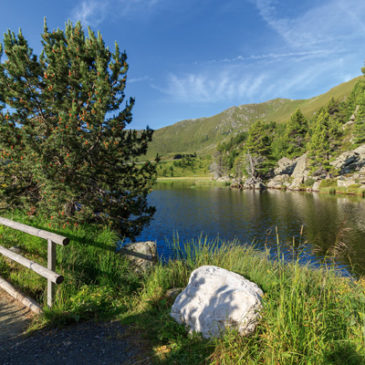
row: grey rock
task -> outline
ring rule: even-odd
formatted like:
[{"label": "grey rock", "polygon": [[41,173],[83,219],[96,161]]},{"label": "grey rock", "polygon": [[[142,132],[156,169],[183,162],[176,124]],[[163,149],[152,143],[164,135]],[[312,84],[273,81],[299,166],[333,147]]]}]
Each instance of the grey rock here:
[{"label": "grey rock", "polygon": [[356,182],[354,178],[350,177],[351,178],[342,177],[337,180],[337,185],[338,187],[342,187],[346,188],[352,185],[356,184]]},{"label": "grey rock", "polygon": [[290,185],[290,175],[286,174],[280,174],[282,175],[277,175],[268,182],[267,185],[268,188],[279,189],[285,188]]},{"label": "grey rock", "polygon": [[185,288],[173,288],[168,290],[167,290],[165,294],[165,297],[168,299],[174,299],[178,296],[177,295],[181,293],[181,291]]},{"label": "grey rock", "polygon": [[24,251],[19,247],[17,246],[13,246],[9,248],[9,250],[15,253],[20,254]]},{"label": "grey rock", "polygon": [[330,164],[338,170],[342,174],[347,174],[352,172],[361,170],[365,165],[365,144],[351,151],[347,151],[343,153],[334,160]]},{"label": "grey rock", "polygon": [[309,172],[306,167],[307,163],[307,154],[305,153],[297,159],[297,162],[294,170],[291,176],[293,180],[292,181],[288,188],[292,190],[298,190],[301,188],[301,184],[303,184],[308,176]]},{"label": "grey rock", "polygon": [[319,191],[319,187],[321,182],[321,180],[317,180],[319,181],[315,181],[311,189],[311,191],[317,192]]},{"label": "grey rock", "polygon": [[132,243],[128,244],[121,248],[120,253],[126,256],[127,258],[132,264],[134,268],[135,272],[141,273],[145,272],[149,270],[156,264],[158,260],[157,253],[157,249],[156,242],[150,241],[140,242]]},{"label": "grey rock", "polygon": [[253,189],[262,190],[266,188],[266,186],[265,186],[260,178],[255,178],[251,177],[253,178],[249,178],[244,182],[243,187],[245,189]]},{"label": "grey rock", "polygon": [[258,182],[254,185],[254,189],[257,190],[265,190],[266,188],[266,187],[262,182]]},{"label": "grey rock", "polygon": [[274,174],[276,175],[280,175],[284,174],[287,175],[291,175],[293,172],[295,168],[297,163],[297,159],[293,160],[289,159],[290,158],[282,157],[277,163],[278,166],[274,169]]},{"label": "grey rock", "polygon": [[203,338],[217,337],[221,335],[226,328],[235,328],[239,331],[241,335],[247,335],[253,332],[260,317],[259,312],[261,308],[261,298],[263,294],[262,290],[254,283],[235,273],[215,266],[202,266],[192,272],[188,285],[177,297],[172,307],[170,315],[180,324],[184,324],[189,328],[190,332],[196,331],[202,333]]}]

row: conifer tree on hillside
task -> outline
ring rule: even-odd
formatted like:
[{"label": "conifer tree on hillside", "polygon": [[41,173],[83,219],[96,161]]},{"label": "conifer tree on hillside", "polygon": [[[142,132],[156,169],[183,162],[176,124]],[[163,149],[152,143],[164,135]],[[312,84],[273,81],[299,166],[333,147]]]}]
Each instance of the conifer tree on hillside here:
[{"label": "conifer tree on hillside", "polygon": [[269,176],[274,165],[275,164],[272,153],[272,145],[276,124],[273,122],[265,124],[265,123],[259,120],[251,125],[248,132],[248,135],[245,147],[249,162],[246,171],[255,177],[265,178]]},{"label": "conifer tree on hillside", "polygon": [[286,126],[284,139],[285,147],[285,153],[288,157],[292,158],[297,157],[304,153],[306,142],[306,138],[308,131],[308,123],[306,119],[300,110],[301,109],[297,109],[295,113],[292,114],[290,119]]},{"label": "conifer tree on hillside", "polygon": [[342,126],[344,122],[344,116],[342,104],[336,101],[332,98],[326,106],[326,110],[329,116],[328,126],[329,140],[329,146],[331,153],[336,153],[336,149],[341,145],[342,141],[341,139],[343,135],[343,131]]},{"label": "conifer tree on hillside", "polygon": [[364,143],[365,143],[365,84],[360,84],[363,86],[356,96],[356,104],[358,107],[355,118],[354,139],[355,144],[360,145]]},{"label": "conifer tree on hillside", "polygon": [[308,155],[309,159],[313,172],[320,174],[326,172],[330,169],[329,161],[330,155],[330,146],[329,123],[330,117],[327,111],[323,107],[317,114],[314,121],[313,126],[311,138],[307,146]]},{"label": "conifer tree on hillside", "polygon": [[42,36],[43,49],[39,58],[34,54],[21,32],[17,36],[9,30],[4,36],[4,45],[0,50],[5,52],[6,60],[0,64],[0,151],[2,158],[2,181],[0,185],[1,198],[12,208],[18,207],[27,209],[29,213],[42,212],[56,221],[65,223],[88,222],[108,223],[123,235],[131,237],[135,236],[152,216],[154,208],[148,206],[146,198],[156,173],[155,163],[136,164],[136,157],[146,153],[148,143],[152,137],[152,130],[148,129],[138,132],[125,129],[132,119],[133,98],[125,102],[124,92],[128,67],[126,54],[120,51],[117,43],[113,53],[106,47],[100,33],[96,35],[89,29],[87,37],[79,22],[75,25],[69,22],[64,31],[59,29],[49,33],[46,22]]},{"label": "conifer tree on hillside", "polygon": [[356,145],[360,145],[365,143],[365,105],[361,105],[359,109],[357,115],[357,117],[355,123],[354,138],[355,136],[354,141]]},{"label": "conifer tree on hillside", "polygon": [[[365,143],[365,78],[361,78],[355,85],[347,101],[347,117],[353,114],[356,109],[355,119],[354,136],[354,140],[355,144],[359,145]],[[362,71],[365,75],[365,68],[362,68]]]}]

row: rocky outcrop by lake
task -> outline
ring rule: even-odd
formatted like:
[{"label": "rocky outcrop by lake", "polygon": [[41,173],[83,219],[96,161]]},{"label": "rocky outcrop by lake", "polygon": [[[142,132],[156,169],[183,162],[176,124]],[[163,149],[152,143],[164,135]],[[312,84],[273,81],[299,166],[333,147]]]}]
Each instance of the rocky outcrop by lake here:
[{"label": "rocky outcrop by lake", "polygon": [[342,153],[330,163],[336,173],[329,174],[323,168],[313,172],[309,167],[308,157],[306,153],[295,159],[283,158],[278,161],[276,166],[273,170],[273,176],[269,179],[265,181],[259,178],[252,177],[242,181],[236,181],[230,186],[245,189],[257,189],[261,190],[266,188],[299,191],[318,191],[322,188],[326,188],[331,187],[342,193],[353,193],[365,191],[365,144],[351,150]]}]

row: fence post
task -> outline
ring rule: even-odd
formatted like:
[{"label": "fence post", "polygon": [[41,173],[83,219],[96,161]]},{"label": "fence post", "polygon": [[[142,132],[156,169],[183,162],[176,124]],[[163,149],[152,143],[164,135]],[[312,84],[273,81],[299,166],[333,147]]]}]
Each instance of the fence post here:
[{"label": "fence post", "polygon": [[[48,249],[47,254],[48,258],[47,262],[47,266],[49,270],[55,271],[56,257],[56,246],[54,242],[50,239],[48,239]],[[54,294],[55,292],[55,285],[52,281],[48,279],[47,282],[47,303],[48,307],[52,307]]]}]

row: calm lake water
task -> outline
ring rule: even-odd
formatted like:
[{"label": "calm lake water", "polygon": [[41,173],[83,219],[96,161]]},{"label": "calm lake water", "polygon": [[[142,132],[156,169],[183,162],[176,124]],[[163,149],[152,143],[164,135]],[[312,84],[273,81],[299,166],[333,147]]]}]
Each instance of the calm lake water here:
[{"label": "calm lake water", "polygon": [[[159,255],[165,258],[171,256],[172,251],[169,245],[173,240],[174,234],[178,233],[180,242],[196,239],[201,235],[207,236],[212,239],[231,240],[236,239],[243,243],[255,243],[260,246],[267,245],[274,247],[276,241],[275,226],[277,228],[283,248],[292,243],[294,238],[298,245],[300,239],[306,245],[301,257],[305,261],[317,262],[337,243],[338,248],[347,246],[344,252],[338,254],[337,261],[344,271],[351,266],[358,272],[365,273],[365,199],[312,193],[286,192],[271,190],[262,192],[231,190],[227,188],[198,186],[191,182],[181,182],[159,183],[149,197],[150,204],[155,206],[157,210],[153,220],[138,237],[138,240],[157,240]],[[303,225],[303,237],[299,236]]]}]

